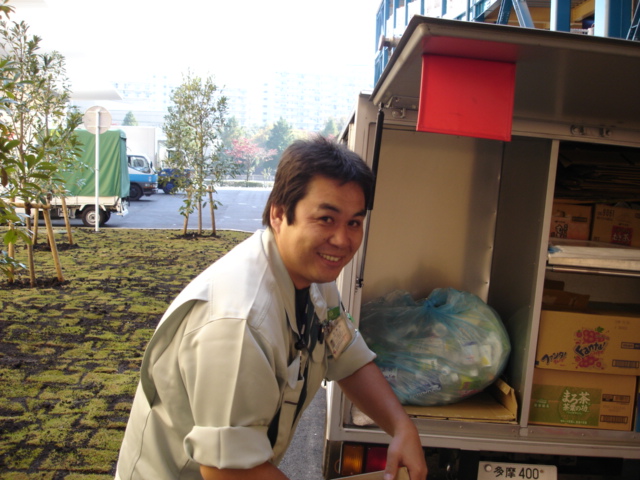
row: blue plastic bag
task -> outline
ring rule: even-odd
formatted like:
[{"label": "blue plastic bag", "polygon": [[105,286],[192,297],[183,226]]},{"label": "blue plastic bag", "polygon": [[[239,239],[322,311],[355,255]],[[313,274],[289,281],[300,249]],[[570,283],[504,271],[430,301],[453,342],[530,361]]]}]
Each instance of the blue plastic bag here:
[{"label": "blue plastic bag", "polygon": [[497,313],[478,297],[470,293],[449,288],[434,290],[427,299],[415,302],[407,292],[397,291],[362,306],[360,329],[369,346],[377,355],[376,364],[380,367],[402,404],[421,406],[445,405],[457,402],[485,389],[500,375],[506,365],[510,349],[509,337]]}]

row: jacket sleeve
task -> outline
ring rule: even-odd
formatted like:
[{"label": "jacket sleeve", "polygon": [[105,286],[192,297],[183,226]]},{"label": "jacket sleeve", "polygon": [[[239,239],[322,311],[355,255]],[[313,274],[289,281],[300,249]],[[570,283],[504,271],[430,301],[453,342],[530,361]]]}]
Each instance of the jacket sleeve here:
[{"label": "jacket sleeve", "polygon": [[347,377],[375,359],[376,355],[368,347],[342,306],[340,295],[335,282],[323,284],[314,284],[318,290],[312,288],[310,292],[316,303],[323,305],[323,308],[318,309],[316,311],[322,321],[328,317],[328,310],[334,307],[339,306],[341,313],[349,318],[346,322],[352,336],[351,342],[337,359],[332,356],[328,357],[328,366],[326,376],[327,380],[338,381]]},{"label": "jacket sleeve", "polygon": [[198,302],[188,316],[197,318],[195,329],[186,331],[179,352],[179,362],[180,370],[190,403],[194,426],[184,439],[184,447],[189,458],[200,464],[220,468],[251,468],[267,461],[274,455],[267,434],[268,427],[278,408],[280,391],[275,369],[273,355],[268,346],[256,339],[244,319],[227,318],[206,320],[209,305],[205,302]]},{"label": "jacket sleeve", "polygon": [[338,358],[329,357],[328,361],[327,380],[338,381],[347,377],[362,367],[376,358],[375,353],[370,350],[358,330],[354,328],[353,324],[349,321],[347,324],[353,335],[353,339],[350,344]]}]

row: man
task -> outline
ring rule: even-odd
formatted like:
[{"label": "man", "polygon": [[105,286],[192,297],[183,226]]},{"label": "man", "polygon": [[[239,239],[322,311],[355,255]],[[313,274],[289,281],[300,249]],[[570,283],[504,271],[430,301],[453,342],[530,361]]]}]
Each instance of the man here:
[{"label": "man", "polygon": [[269,228],[257,232],[198,276],[175,300],[165,314],[147,348],[141,368],[141,377],[120,454],[116,477],[121,480],[140,479],[268,480],[286,478],[277,466],[291,440],[302,410],[310,403],[323,378],[337,381],[347,396],[393,437],[389,448],[386,479],[393,480],[400,465],[408,466],[412,480],[425,480],[426,466],[417,431],[373,361],[375,355],[369,350],[343,310],[334,281],[361,245],[366,208],[373,182],[371,171],[356,154],[337,144],[320,138],[296,142],[284,152],[262,220]]}]

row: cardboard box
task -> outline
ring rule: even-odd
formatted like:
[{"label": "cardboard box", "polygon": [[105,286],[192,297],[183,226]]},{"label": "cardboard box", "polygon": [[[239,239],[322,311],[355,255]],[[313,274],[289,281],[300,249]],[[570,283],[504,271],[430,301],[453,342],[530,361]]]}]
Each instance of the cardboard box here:
[{"label": "cardboard box", "polygon": [[540,368],[626,375],[640,375],[640,317],[629,315],[550,310],[542,310],[541,315],[535,365]]},{"label": "cardboard box", "polygon": [[640,432],[640,380],[639,378],[638,385],[636,396],[636,410],[635,417],[636,415],[635,422],[635,432]]},{"label": "cardboard box", "polygon": [[[499,378],[484,390],[472,396],[450,405],[430,406],[403,406],[406,413],[411,417],[452,420],[470,422],[481,422],[496,423],[517,424],[517,416],[518,406],[514,388]],[[352,404],[351,415],[351,424],[358,426],[371,426],[375,425],[372,419],[368,417]]]},{"label": "cardboard box", "polygon": [[558,238],[578,240],[589,240],[591,231],[592,207],[588,205],[566,204],[558,202],[554,202],[552,212],[550,231],[550,238]]},{"label": "cardboard box", "polygon": [[598,204],[595,209],[591,240],[601,242],[623,245],[640,248],[640,210],[620,207],[614,207]]},{"label": "cardboard box", "polygon": [[[383,480],[384,476],[384,471],[365,474],[355,475],[346,477],[342,477],[335,480],[347,479],[352,480]],[[396,480],[409,480],[409,476],[408,471],[405,467],[401,467],[396,476]]]},{"label": "cardboard box", "polygon": [[542,303],[545,308],[553,308],[557,309],[564,308],[575,310],[582,309],[586,309],[588,306],[590,296],[586,295],[569,292],[562,290],[544,288],[543,292]]},{"label": "cardboard box", "polygon": [[410,406],[404,406],[405,412],[409,415],[415,417],[425,417],[435,419],[443,419],[474,422],[503,423],[516,423],[517,411],[518,407],[514,389],[501,379],[496,379],[496,381],[483,391],[454,404],[448,405],[424,407]]},{"label": "cardboard box", "polygon": [[529,424],[558,425],[572,427],[627,431],[632,429],[636,390],[636,377],[623,375],[603,375],[588,373],[558,371],[536,368],[534,373]]}]

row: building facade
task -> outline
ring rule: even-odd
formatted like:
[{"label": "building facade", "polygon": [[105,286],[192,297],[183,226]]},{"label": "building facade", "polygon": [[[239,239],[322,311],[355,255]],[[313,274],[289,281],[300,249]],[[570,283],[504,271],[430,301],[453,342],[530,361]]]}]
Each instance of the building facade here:
[{"label": "building facade", "polygon": [[[331,73],[309,73],[286,71],[266,72],[258,78],[252,78],[229,81],[213,79],[228,99],[228,116],[236,118],[241,125],[246,127],[272,125],[282,118],[295,129],[307,131],[320,131],[330,118],[338,119],[348,117],[353,109],[359,92],[372,88],[373,77],[370,67],[356,68],[349,72]],[[140,125],[160,127],[171,103],[171,93],[181,82],[166,76],[153,76],[145,80],[125,80],[114,82],[114,87],[122,97],[122,101],[114,104],[111,111],[114,122],[121,123],[128,111],[132,111]]]}]

